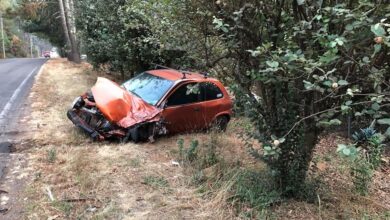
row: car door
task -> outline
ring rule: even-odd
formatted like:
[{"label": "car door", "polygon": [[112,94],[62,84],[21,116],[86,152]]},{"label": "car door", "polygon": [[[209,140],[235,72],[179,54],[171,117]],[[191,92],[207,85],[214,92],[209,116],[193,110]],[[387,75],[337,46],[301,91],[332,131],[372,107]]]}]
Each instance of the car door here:
[{"label": "car door", "polygon": [[211,82],[203,82],[201,83],[200,84],[201,95],[202,105],[202,113],[203,127],[207,127],[212,123],[216,116],[216,115],[220,113],[222,109],[222,100],[224,96],[222,91],[215,84]]},{"label": "car door", "polygon": [[168,97],[162,114],[165,122],[169,133],[175,133],[191,131],[196,130],[202,127],[202,122],[201,118],[203,114],[202,111],[202,106],[201,102],[199,84],[197,83],[187,83],[178,86]]}]

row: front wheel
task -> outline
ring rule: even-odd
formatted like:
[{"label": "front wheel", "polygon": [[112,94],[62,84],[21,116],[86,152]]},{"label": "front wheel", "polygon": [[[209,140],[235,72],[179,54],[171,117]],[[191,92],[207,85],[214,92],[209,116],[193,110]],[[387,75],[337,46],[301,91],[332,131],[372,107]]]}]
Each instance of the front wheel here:
[{"label": "front wheel", "polygon": [[214,122],[212,126],[212,130],[213,129],[219,132],[225,132],[228,124],[229,120],[227,116],[218,116]]},{"label": "front wheel", "polygon": [[131,138],[134,143],[137,143],[141,141],[140,131],[139,127],[134,127],[136,128],[133,128],[129,131],[130,133]]},{"label": "front wheel", "polygon": [[153,139],[154,133],[154,123],[149,123],[151,124],[146,124],[134,127],[129,129],[127,134],[123,141],[123,142],[127,142],[130,138],[134,143],[142,142],[145,141],[149,139]]}]

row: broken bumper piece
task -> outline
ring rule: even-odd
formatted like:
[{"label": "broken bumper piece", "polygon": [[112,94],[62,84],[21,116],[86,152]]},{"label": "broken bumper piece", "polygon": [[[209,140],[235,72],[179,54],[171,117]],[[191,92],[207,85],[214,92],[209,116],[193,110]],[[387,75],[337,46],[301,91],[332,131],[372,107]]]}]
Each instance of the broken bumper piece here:
[{"label": "broken bumper piece", "polygon": [[67,117],[78,127],[87,133],[93,140],[97,140],[100,141],[104,140],[104,136],[103,136],[89,125],[72,109],[69,109],[67,113]]}]

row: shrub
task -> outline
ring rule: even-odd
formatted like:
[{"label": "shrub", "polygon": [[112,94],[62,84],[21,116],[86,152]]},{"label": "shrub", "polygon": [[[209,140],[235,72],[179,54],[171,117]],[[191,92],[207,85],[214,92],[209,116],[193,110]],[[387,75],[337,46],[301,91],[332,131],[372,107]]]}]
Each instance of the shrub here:
[{"label": "shrub", "polygon": [[347,159],[353,182],[355,189],[359,194],[363,195],[367,195],[369,191],[369,187],[373,176],[373,172],[380,166],[384,147],[383,141],[385,140],[384,136],[379,133],[377,133],[371,128],[365,128],[354,134],[354,138],[356,143],[348,145],[340,144],[339,143],[337,151],[342,156]]}]

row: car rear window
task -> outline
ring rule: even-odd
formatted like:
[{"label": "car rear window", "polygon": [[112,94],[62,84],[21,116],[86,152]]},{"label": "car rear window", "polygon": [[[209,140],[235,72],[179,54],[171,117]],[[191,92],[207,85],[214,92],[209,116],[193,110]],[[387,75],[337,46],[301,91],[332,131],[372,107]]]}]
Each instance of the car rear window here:
[{"label": "car rear window", "polygon": [[203,82],[205,83],[201,83],[201,93],[202,101],[206,101],[218,99],[223,97],[223,93],[222,92],[214,83],[208,82]]},{"label": "car rear window", "polygon": [[168,80],[161,77],[150,74],[151,73],[144,72],[133,78],[129,80],[122,85],[125,89],[137,96],[141,98],[146,102],[152,105],[155,105],[173,85],[175,81]]}]

